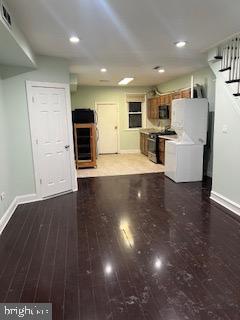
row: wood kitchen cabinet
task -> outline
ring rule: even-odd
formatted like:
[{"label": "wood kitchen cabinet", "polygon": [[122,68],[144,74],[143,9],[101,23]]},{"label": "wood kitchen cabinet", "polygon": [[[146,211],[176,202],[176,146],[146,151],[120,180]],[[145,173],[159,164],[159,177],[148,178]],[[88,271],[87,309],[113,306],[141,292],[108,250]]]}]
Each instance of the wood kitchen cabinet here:
[{"label": "wood kitchen cabinet", "polygon": [[170,106],[170,114],[171,116],[171,111],[172,101],[176,99],[182,99],[180,98],[190,99],[191,97],[191,89],[189,88],[190,89],[186,89],[173,92],[167,94],[163,94],[157,97],[152,98],[148,99],[147,112],[148,119],[159,119],[159,106],[167,105]]},{"label": "wood kitchen cabinet", "polygon": [[165,103],[166,105],[170,105],[171,107],[172,101],[172,95],[170,94],[166,95],[165,96]]},{"label": "wood kitchen cabinet", "polygon": [[159,119],[159,100],[157,96],[156,98],[154,98],[148,99],[148,112],[147,112],[149,120],[150,119]]},{"label": "wood kitchen cabinet", "polygon": [[148,134],[142,133],[140,133],[140,149],[141,153],[145,155],[146,156],[148,156]]},{"label": "wood kitchen cabinet", "polygon": [[164,165],[165,163],[165,139],[161,138],[159,140],[159,157],[160,163]]},{"label": "wood kitchen cabinet", "polygon": [[172,95],[172,100],[179,99],[181,98],[181,92],[180,91],[178,92],[173,92]]},{"label": "wood kitchen cabinet", "polygon": [[148,119],[159,119],[159,106],[168,105],[170,106],[170,117],[171,115],[171,110],[172,100],[176,99],[185,98],[191,98],[191,89],[189,88],[187,89],[181,90],[173,92],[167,94],[163,94],[157,97],[152,98],[148,99],[147,112]]},{"label": "wood kitchen cabinet", "polygon": [[187,99],[191,98],[191,89],[185,89],[187,90],[182,90],[181,93],[181,98],[183,98]]},{"label": "wood kitchen cabinet", "polygon": [[174,99],[178,99],[182,98],[189,99],[191,98],[191,90],[189,87],[188,89],[180,90],[172,93],[172,97],[173,101]]},{"label": "wood kitchen cabinet", "polygon": [[159,119],[159,106],[166,105],[167,105],[171,106],[172,98],[171,94],[165,94],[167,95],[163,95],[156,97],[148,99],[148,109],[147,114],[149,119]]}]

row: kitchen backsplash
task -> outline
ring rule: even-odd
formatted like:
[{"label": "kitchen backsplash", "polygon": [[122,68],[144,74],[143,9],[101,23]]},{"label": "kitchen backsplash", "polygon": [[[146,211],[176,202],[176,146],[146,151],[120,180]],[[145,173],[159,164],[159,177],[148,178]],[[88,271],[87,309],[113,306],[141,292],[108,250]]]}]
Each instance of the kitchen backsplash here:
[{"label": "kitchen backsplash", "polygon": [[152,119],[151,120],[147,119],[147,127],[150,128],[165,129],[165,128],[170,126],[171,123],[170,120],[166,120]]}]

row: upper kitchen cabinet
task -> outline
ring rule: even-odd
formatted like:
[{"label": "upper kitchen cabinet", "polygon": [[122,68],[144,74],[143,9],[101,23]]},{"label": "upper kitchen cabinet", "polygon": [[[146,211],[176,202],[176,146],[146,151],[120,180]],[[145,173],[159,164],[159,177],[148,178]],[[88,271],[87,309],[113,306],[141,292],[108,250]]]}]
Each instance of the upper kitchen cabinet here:
[{"label": "upper kitchen cabinet", "polygon": [[172,95],[172,100],[177,99],[183,98],[188,99],[192,98],[191,97],[191,89],[189,88],[187,89],[181,90],[173,92]]},{"label": "upper kitchen cabinet", "polygon": [[160,119],[159,107],[162,106],[167,105],[171,106],[172,98],[171,94],[165,94],[167,95],[163,95],[156,97],[148,99],[148,118],[151,119]]},{"label": "upper kitchen cabinet", "polygon": [[154,98],[148,99],[148,105],[147,114],[149,119],[159,119],[159,97]]},{"label": "upper kitchen cabinet", "polygon": [[176,99],[185,98],[191,98],[191,89],[189,88],[190,89],[186,89],[173,92],[167,94],[163,94],[157,97],[155,97],[148,99],[148,103],[147,114],[149,119],[160,119],[160,114],[159,110],[160,106],[169,106],[170,112],[171,114],[171,110],[172,100]]},{"label": "upper kitchen cabinet", "polygon": [[185,89],[187,90],[183,90],[179,93],[181,93],[181,98],[187,98],[187,99],[191,98],[191,89]]},{"label": "upper kitchen cabinet", "polygon": [[173,92],[172,95],[172,100],[179,99],[181,98],[181,92],[179,91],[175,92]]},{"label": "upper kitchen cabinet", "polygon": [[172,101],[172,95],[170,94],[166,94],[168,95],[164,95],[162,96],[163,102],[161,105],[171,105]]}]

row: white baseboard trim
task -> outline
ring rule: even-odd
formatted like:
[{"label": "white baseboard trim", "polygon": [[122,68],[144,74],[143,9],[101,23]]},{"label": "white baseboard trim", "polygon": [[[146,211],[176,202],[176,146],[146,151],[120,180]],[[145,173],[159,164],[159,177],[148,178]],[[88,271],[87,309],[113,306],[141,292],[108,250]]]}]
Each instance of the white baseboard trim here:
[{"label": "white baseboard trim", "polygon": [[0,235],[1,235],[4,229],[8,223],[13,214],[16,209],[18,205],[17,200],[17,198],[15,198],[10,205],[6,211],[3,216],[0,220]]},{"label": "white baseboard trim", "polygon": [[[16,196],[5,212],[3,216],[0,220],[0,235],[1,235],[18,206],[18,205],[23,204],[31,203],[33,202],[45,200],[42,198],[38,198],[40,197],[36,195],[38,194],[25,194],[27,195],[17,196]],[[72,191],[74,192],[78,191],[77,184],[74,190]]]},{"label": "white baseboard trim", "polygon": [[43,199],[36,196],[38,195],[34,194],[27,194],[29,195],[18,196],[16,197],[18,206],[19,204],[23,204],[39,201]]},{"label": "white baseboard trim", "polygon": [[140,150],[138,149],[130,149],[128,150],[120,150],[119,154],[120,153],[121,154],[135,154],[140,153]]},{"label": "white baseboard trim", "polygon": [[231,211],[239,216],[240,216],[240,204],[234,202],[218,193],[214,191],[211,191],[211,194],[210,199],[216,202],[227,209]]},{"label": "white baseboard trim", "polygon": [[41,199],[38,198],[36,194],[28,194],[30,195],[16,196],[6,211],[3,216],[0,220],[0,235],[1,235],[15,211],[18,206],[18,205],[22,204],[29,203],[41,200]]}]

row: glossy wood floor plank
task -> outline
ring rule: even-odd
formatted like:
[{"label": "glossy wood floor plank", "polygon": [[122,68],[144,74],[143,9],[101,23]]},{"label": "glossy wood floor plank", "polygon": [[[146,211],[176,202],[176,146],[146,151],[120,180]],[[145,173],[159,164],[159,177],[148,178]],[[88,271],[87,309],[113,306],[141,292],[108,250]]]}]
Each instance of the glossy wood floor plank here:
[{"label": "glossy wood floor plank", "polygon": [[19,207],[0,238],[0,302],[53,302],[53,320],[174,320],[205,320],[212,319],[240,320],[240,222],[221,207],[209,199],[210,187],[210,179],[200,183],[176,184],[159,173],[140,175],[79,179],[79,192]]}]

